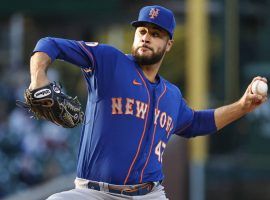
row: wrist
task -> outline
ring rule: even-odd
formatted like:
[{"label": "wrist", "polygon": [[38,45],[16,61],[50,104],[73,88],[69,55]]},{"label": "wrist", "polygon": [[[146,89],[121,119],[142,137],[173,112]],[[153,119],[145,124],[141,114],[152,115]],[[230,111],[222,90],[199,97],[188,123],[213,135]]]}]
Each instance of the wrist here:
[{"label": "wrist", "polygon": [[42,87],[46,85],[50,82],[47,76],[45,71],[43,70],[37,70],[36,72],[31,74],[31,82],[29,88],[31,90]]},{"label": "wrist", "polygon": [[235,104],[236,104],[237,111],[235,112],[239,114],[237,114],[239,119],[241,117],[242,117],[248,113],[249,113],[249,110],[246,104],[247,103],[243,103],[245,102],[240,100],[242,99],[238,100]]},{"label": "wrist", "polygon": [[248,113],[249,111],[249,107],[246,101],[245,102],[242,98],[236,102],[238,108],[241,108],[239,109],[242,114],[243,115]]}]

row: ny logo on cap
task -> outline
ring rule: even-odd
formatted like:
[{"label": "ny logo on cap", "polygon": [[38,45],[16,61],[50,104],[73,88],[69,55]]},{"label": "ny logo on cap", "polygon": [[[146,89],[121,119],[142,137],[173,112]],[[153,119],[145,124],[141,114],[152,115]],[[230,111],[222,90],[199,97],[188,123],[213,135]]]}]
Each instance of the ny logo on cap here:
[{"label": "ny logo on cap", "polygon": [[160,10],[156,8],[151,8],[151,9],[149,13],[150,18],[152,19],[156,18],[159,14],[159,12]]}]

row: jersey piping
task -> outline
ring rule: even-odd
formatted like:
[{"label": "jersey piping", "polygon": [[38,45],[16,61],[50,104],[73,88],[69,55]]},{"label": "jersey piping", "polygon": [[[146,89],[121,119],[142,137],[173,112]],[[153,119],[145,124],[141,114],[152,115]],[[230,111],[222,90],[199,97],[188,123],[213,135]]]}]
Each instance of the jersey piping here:
[{"label": "jersey piping", "polygon": [[139,145],[136,152],[135,156],[129,168],[128,173],[125,179],[124,184],[124,186],[127,182],[131,172],[133,168],[139,154],[141,147],[142,142],[145,134],[148,120],[148,116],[150,105],[150,95],[149,90],[147,86],[145,81],[142,76],[137,69],[136,70],[142,81],[147,91],[148,97],[148,105],[147,110],[145,124],[144,122],[144,127],[142,135],[140,139]]},{"label": "jersey piping", "polygon": [[[152,152],[152,149],[156,133],[156,128],[157,124],[155,124],[152,138],[150,149],[150,151],[149,151],[147,159],[141,173],[140,178],[140,183],[142,183],[142,182],[144,171],[147,165]],[[161,98],[166,92],[167,89],[165,83],[163,83],[164,87],[164,91],[162,93],[159,97],[157,102],[157,106],[156,106],[158,110],[159,105],[159,102]]]}]

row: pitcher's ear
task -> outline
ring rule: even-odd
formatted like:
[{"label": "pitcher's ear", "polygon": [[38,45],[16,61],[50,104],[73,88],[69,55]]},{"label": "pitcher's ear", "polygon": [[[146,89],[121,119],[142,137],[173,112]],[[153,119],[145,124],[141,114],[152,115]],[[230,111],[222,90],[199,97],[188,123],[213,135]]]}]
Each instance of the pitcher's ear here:
[{"label": "pitcher's ear", "polygon": [[166,52],[169,52],[172,46],[173,46],[174,40],[168,40],[166,48]]}]

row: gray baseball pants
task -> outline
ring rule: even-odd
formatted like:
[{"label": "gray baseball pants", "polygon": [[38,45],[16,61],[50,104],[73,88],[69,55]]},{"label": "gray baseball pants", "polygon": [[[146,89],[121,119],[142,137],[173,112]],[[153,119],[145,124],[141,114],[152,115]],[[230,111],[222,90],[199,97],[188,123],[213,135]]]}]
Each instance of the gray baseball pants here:
[{"label": "gray baseball pants", "polygon": [[164,188],[162,185],[154,186],[154,187],[151,192],[145,195],[139,196],[130,196],[118,194],[110,193],[111,192],[99,191],[95,190],[86,188],[79,183],[81,182],[78,182],[78,178],[76,178],[75,183],[75,189],[54,194],[54,195],[50,196],[47,200],[168,200],[165,195]]}]

